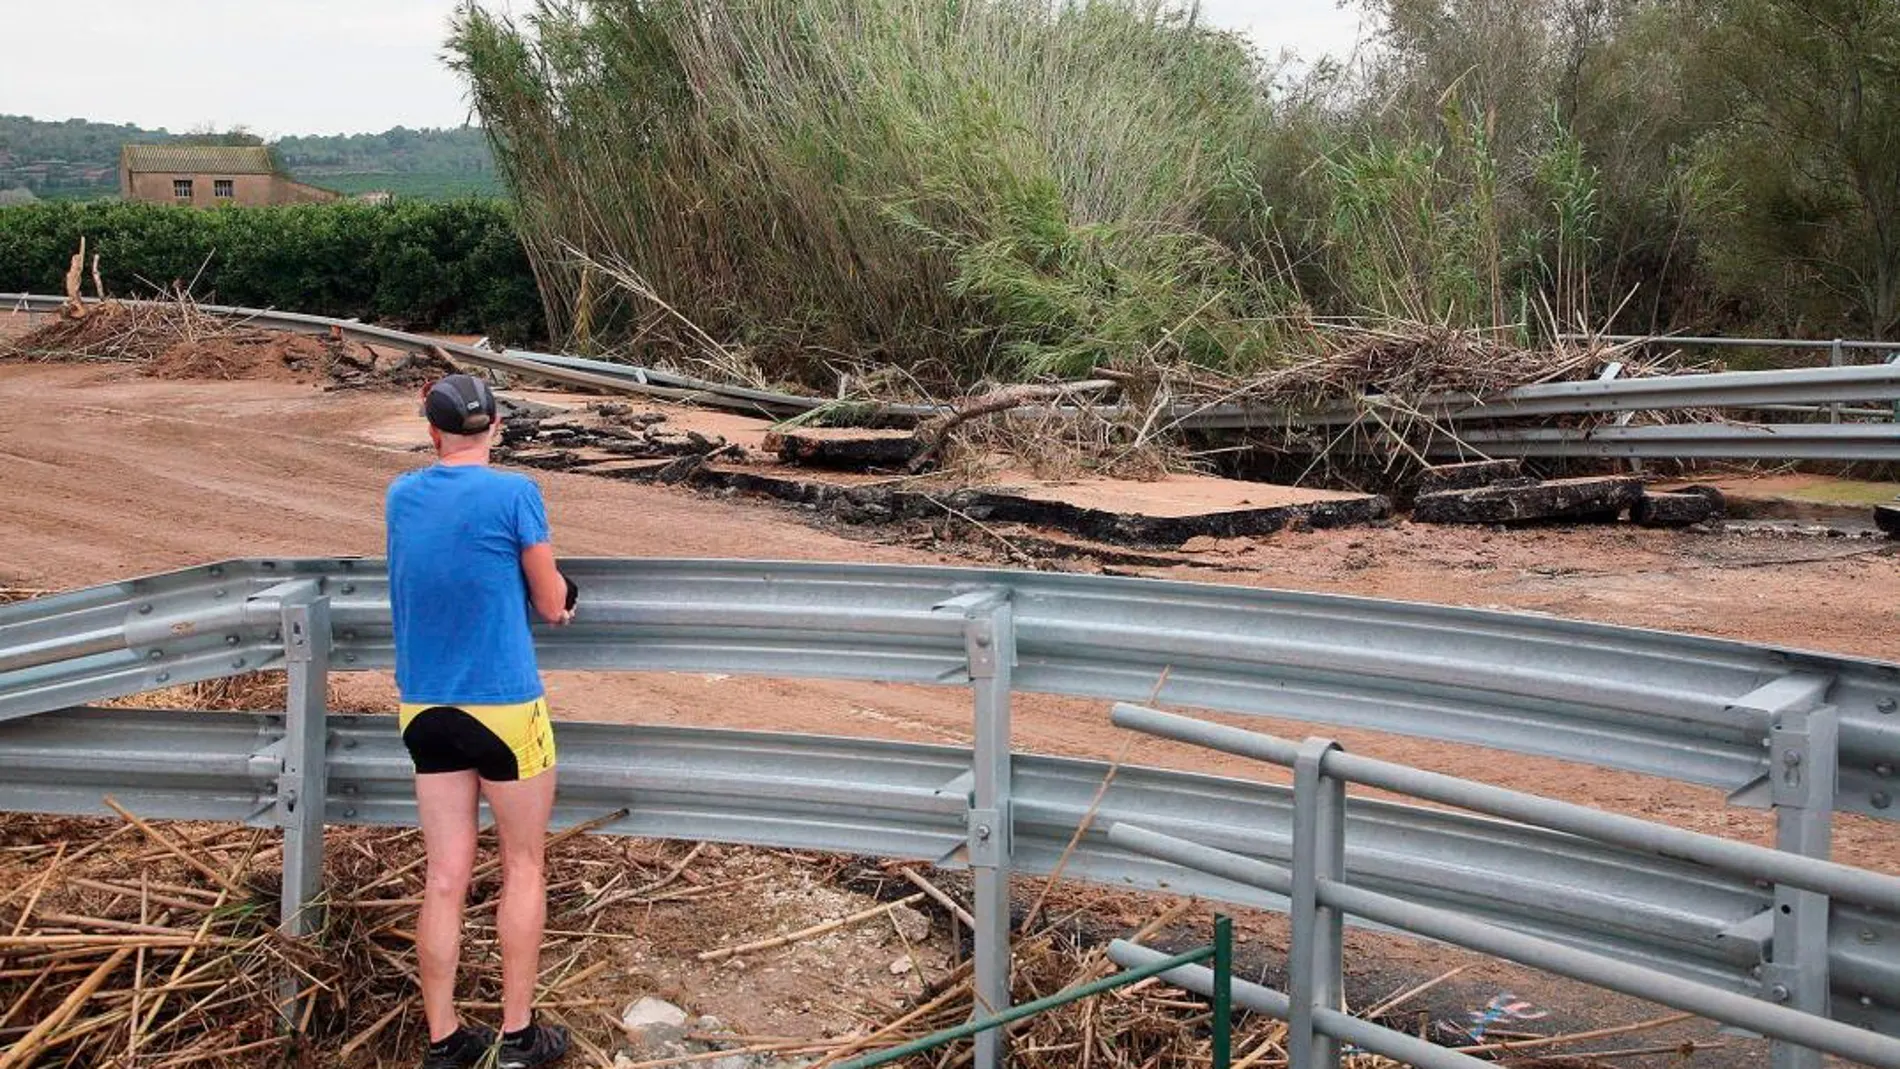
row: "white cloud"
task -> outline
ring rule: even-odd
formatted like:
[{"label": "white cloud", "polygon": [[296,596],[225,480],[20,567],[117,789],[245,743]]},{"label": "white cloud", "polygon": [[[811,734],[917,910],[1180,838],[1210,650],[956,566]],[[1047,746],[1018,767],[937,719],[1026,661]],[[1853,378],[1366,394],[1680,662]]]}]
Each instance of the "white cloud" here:
[{"label": "white cloud", "polygon": [[[5,60],[0,63],[0,112],[54,119],[77,117],[182,131],[199,125],[244,126],[266,135],[378,131],[397,125],[413,127],[457,125],[469,116],[462,87],[440,58],[455,0],[91,0],[78,7],[27,0],[0,0],[0,26],[4,26]],[[1326,53],[1345,55],[1358,32],[1358,13],[1338,8],[1335,0],[1201,0],[1204,20],[1248,33],[1270,58],[1290,49],[1307,63]]]}]

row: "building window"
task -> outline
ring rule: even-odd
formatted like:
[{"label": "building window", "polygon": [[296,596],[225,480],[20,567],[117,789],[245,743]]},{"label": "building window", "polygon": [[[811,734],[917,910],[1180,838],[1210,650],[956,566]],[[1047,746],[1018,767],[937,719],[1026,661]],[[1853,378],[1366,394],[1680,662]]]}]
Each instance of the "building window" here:
[{"label": "building window", "polygon": [[214,197],[218,199],[230,199],[234,197],[234,180],[226,179],[216,179],[214,183]]},{"label": "building window", "polygon": [[193,195],[193,181],[189,179],[173,179],[174,197],[181,199],[190,199]]}]

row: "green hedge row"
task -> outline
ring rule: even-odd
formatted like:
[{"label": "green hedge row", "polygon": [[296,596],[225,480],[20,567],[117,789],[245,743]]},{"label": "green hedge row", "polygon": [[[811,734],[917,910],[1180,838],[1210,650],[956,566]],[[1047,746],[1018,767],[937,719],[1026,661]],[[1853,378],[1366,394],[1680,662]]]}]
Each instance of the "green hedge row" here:
[{"label": "green hedge row", "polygon": [[201,301],[363,319],[408,329],[481,334],[518,344],[542,341],[547,333],[534,275],[515,231],[512,206],[498,199],[472,199],[438,203],[400,202],[375,206],[356,202],[210,210],[128,202],[46,203],[0,208],[0,291],[60,292],[70,258],[84,235],[89,253],[98,252],[105,287],[113,296],[143,296],[197,279],[191,292]]}]

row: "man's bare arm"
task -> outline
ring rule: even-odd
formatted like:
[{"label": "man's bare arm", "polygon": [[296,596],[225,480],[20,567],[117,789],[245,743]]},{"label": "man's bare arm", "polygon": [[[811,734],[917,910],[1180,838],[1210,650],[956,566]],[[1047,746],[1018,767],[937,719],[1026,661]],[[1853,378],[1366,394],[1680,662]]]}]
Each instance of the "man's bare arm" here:
[{"label": "man's bare arm", "polygon": [[551,624],[564,625],[572,619],[573,613],[566,608],[567,582],[558,569],[551,543],[544,542],[524,549],[521,556],[521,565],[528,584],[531,602],[538,616]]}]

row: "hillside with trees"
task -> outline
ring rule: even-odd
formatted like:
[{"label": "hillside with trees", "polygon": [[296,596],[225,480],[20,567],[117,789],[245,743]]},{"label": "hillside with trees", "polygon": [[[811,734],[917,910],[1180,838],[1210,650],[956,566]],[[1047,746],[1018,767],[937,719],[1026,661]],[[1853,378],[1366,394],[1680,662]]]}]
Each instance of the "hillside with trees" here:
[{"label": "hillside with trees", "polygon": [[495,141],[555,331],[602,346],[633,338],[699,352],[707,335],[774,375],[825,383],[839,354],[954,383],[1170,366],[1253,372],[1297,360],[1329,320],[1483,329],[1525,344],[1570,328],[1888,337],[1900,334],[1900,5],[1888,0],[1363,0],[1380,31],[1354,64],[1281,70],[1249,41],[1198,22],[1191,6],[1120,0],[1065,6],[1026,0],[773,0],[752,4],[576,0],[513,20],[477,5],[464,10],[449,48]]},{"label": "hillside with trees", "polygon": [[[383,189],[414,200],[499,195],[502,191],[484,133],[476,127],[413,130],[399,127],[377,134],[285,137],[269,143],[281,167],[300,180],[351,194]],[[183,140],[217,143],[265,144],[264,140],[241,130],[228,132],[195,131],[183,134],[75,119],[59,122],[38,121],[24,116],[0,115],[0,192],[23,190],[40,199],[87,199],[117,195],[120,146],[129,142],[154,143]]]}]

